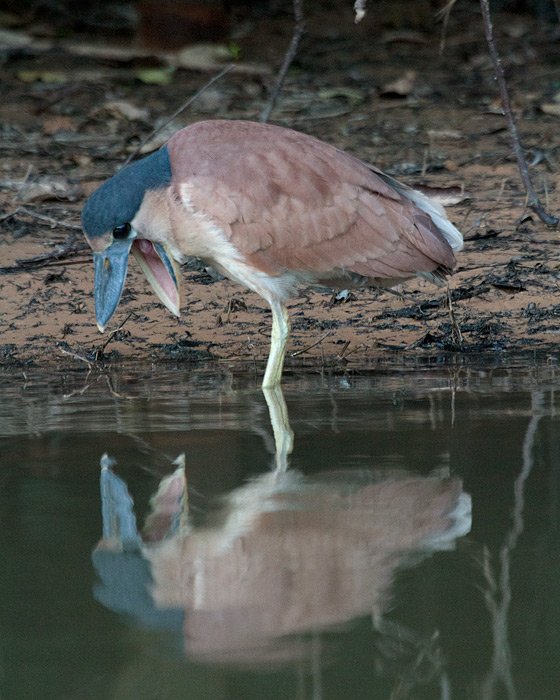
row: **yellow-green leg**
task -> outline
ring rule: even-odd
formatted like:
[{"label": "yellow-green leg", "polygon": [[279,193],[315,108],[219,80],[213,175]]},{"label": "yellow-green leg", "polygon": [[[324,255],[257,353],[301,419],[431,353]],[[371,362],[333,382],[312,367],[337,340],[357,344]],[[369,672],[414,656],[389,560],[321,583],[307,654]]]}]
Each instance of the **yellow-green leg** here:
[{"label": "yellow-green leg", "polygon": [[272,388],[280,385],[281,381],[285,352],[290,329],[289,315],[288,310],[280,303],[275,301],[270,303],[272,314],[272,329],[270,351],[262,386],[263,388]]}]

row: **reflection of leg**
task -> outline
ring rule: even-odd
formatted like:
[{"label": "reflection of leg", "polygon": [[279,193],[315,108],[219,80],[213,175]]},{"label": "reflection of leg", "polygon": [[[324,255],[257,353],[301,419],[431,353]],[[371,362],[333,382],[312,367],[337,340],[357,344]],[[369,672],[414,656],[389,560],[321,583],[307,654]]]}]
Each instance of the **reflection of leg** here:
[{"label": "reflection of leg", "polygon": [[270,302],[272,313],[272,328],[270,352],[263,382],[263,388],[274,387],[279,385],[281,381],[286,345],[290,330],[289,314],[287,309],[281,303],[275,302]]},{"label": "reflection of leg", "polygon": [[280,386],[275,386],[271,388],[263,387],[263,393],[267,403],[275,441],[276,453],[275,459],[277,471],[286,471],[288,466],[287,461],[287,456],[292,453],[293,445],[293,433],[290,426],[287,408],[284,398],[282,390]]}]

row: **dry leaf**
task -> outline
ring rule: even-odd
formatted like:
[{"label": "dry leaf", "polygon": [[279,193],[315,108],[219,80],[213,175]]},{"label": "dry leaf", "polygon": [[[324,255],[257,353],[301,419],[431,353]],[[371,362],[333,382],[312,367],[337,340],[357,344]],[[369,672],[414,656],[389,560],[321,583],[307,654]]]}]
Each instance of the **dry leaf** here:
[{"label": "dry leaf", "polygon": [[327,100],[339,97],[344,97],[347,99],[351,106],[356,106],[362,103],[365,99],[365,95],[363,91],[351,88],[343,87],[335,87],[333,88],[327,88],[319,90],[318,95],[319,98]]},{"label": "dry leaf", "polygon": [[17,74],[19,80],[25,83],[41,82],[46,83],[57,83],[62,84],[68,82],[68,78],[66,74],[56,71],[45,71],[21,70]]},{"label": "dry leaf", "polygon": [[[489,103],[486,111],[493,114],[497,114],[504,115],[501,99],[499,96],[491,100]],[[514,109],[513,104],[512,107]]]},{"label": "dry leaf", "polygon": [[39,50],[47,50],[52,48],[52,42],[41,39],[37,39],[23,32],[10,30],[0,27],[0,50],[5,51],[15,50],[32,47]]},{"label": "dry leaf", "polygon": [[92,166],[92,160],[90,156],[86,154],[82,153],[76,153],[71,156],[71,160],[77,165],[84,168],[88,168]]},{"label": "dry leaf", "polygon": [[468,60],[468,64],[471,69],[476,70],[486,70],[494,68],[490,57],[486,51],[485,53],[475,54],[471,56]]},{"label": "dry leaf", "polygon": [[163,86],[167,86],[172,82],[174,69],[175,68],[169,67],[157,68],[138,70],[135,74],[135,78],[146,84],[153,84]]},{"label": "dry leaf", "polygon": [[545,103],[541,105],[541,111],[549,115],[560,117],[560,102],[554,102],[552,103]]},{"label": "dry leaf", "polygon": [[18,199],[22,202],[41,201],[45,200],[62,199],[70,201],[77,201],[82,195],[82,190],[80,186],[71,184],[63,178],[46,178],[33,182],[28,182],[21,186],[18,195]]},{"label": "dry leaf", "polygon": [[412,184],[411,186],[414,190],[418,191],[430,199],[435,201],[442,205],[447,207],[455,205],[461,202],[472,198],[470,194],[464,190],[463,186],[452,186],[443,188],[428,186],[420,184]]},{"label": "dry leaf", "polygon": [[[198,43],[184,48],[174,53],[165,54],[165,58],[169,65],[189,70],[210,71],[219,70],[229,63],[234,62],[235,58],[229,47],[220,44],[204,43]],[[271,72],[270,66],[263,64],[235,61],[235,73],[241,73],[259,75],[265,75]]]},{"label": "dry leaf", "polygon": [[381,42],[386,44],[395,43],[427,44],[427,40],[425,36],[419,32],[410,30],[394,30],[384,32],[381,37]]},{"label": "dry leaf", "polygon": [[460,140],[464,137],[459,131],[448,129],[440,129],[438,130],[428,130],[427,133],[431,141],[432,140]]},{"label": "dry leaf", "polygon": [[123,117],[131,121],[149,121],[149,110],[144,108],[140,108],[127,101],[111,101],[104,104],[103,108],[111,112],[116,116]]},{"label": "dry leaf", "polygon": [[386,84],[381,88],[379,94],[384,97],[397,96],[408,96],[412,92],[416,75],[416,71],[408,71],[396,80]]},{"label": "dry leaf", "polygon": [[65,116],[54,116],[44,121],[42,127],[43,132],[48,135],[52,135],[60,131],[75,131],[75,124],[72,118]]},{"label": "dry leaf", "polygon": [[500,29],[508,36],[513,39],[519,39],[529,32],[529,25],[525,22],[504,22]]},{"label": "dry leaf", "polygon": [[227,46],[219,44],[203,43],[198,43],[187,47],[169,55],[168,59],[171,64],[181,68],[195,70],[211,70],[222,67],[225,62],[233,60],[233,56],[230,50]]},{"label": "dry leaf", "polygon": [[73,42],[65,42],[61,44],[65,51],[71,54],[115,61],[129,62],[135,59],[148,58],[154,56],[154,52],[147,51],[136,46],[109,45],[91,44],[84,42],[77,43]]}]

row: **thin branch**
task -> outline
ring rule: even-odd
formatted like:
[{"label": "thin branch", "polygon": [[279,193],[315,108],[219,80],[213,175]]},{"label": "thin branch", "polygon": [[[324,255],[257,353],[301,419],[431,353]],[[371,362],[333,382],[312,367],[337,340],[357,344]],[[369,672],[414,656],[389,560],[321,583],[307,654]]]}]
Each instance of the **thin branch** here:
[{"label": "thin branch", "polygon": [[437,11],[436,16],[437,21],[442,20],[442,33],[440,43],[440,55],[442,55],[445,48],[445,44],[446,40],[448,25],[451,12],[457,0],[449,0],[445,6],[441,9]]},{"label": "thin branch", "polygon": [[19,212],[20,208],[18,206],[16,209],[8,211],[1,215],[0,216],[0,223],[14,216]]},{"label": "thin branch", "polygon": [[287,51],[285,55],[283,64],[280,70],[275,84],[271,92],[270,98],[261,115],[259,121],[263,123],[267,123],[275,106],[286,77],[288,70],[298,51],[301,40],[307,31],[306,24],[303,12],[303,0],[293,0],[293,5],[295,20],[295,24],[293,36]]},{"label": "thin branch", "polygon": [[535,191],[530,177],[528,165],[521,144],[510,101],[503,67],[496,47],[489,7],[489,0],[480,0],[485,33],[500,93],[502,105],[514,152],[516,156],[521,176],[528,198],[527,204],[547,226],[559,226],[560,218],[547,212],[540,201]]},{"label": "thin branch", "polygon": [[103,355],[105,350],[109,344],[114,338],[117,333],[119,332],[132,316],[134,313],[130,312],[127,317],[123,320],[117,328],[110,332],[109,336],[100,348],[96,352],[96,360],[100,359]]},{"label": "thin branch", "polygon": [[149,142],[152,138],[170,123],[186,109],[197,99],[214,83],[236,67],[234,64],[230,64],[210,80],[199,90],[178,108],[166,121],[156,128],[144,139],[143,139],[134,152],[131,153],[125,161],[122,167],[126,167],[139,153],[145,144]]},{"label": "thin branch", "polygon": [[462,350],[463,348],[463,339],[461,331],[456,319],[453,307],[450,287],[448,282],[447,285],[447,293],[448,309],[450,317],[452,330],[452,342]]},{"label": "thin branch", "polygon": [[0,218],[0,222],[17,214],[21,213],[49,224],[81,231],[82,227],[77,224],[72,224],[40,213],[20,205],[13,210],[4,214]]},{"label": "thin branch", "polygon": [[314,342],[310,345],[304,348],[291,353],[290,357],[295,357],[300,355],[308,351],[323,342],[325,339],[333,334],[333,331],[329,331],[320,338]]}]

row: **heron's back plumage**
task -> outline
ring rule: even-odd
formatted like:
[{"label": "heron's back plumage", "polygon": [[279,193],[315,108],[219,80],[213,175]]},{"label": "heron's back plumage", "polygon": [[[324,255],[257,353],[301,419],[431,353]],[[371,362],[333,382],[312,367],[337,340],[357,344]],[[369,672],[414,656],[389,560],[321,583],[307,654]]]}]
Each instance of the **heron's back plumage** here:
[{"label": "heron's back plumage", "polygon": [[206,214],[223,232],[226,238],[251,266],[271,276],[279,276],[289,271],[332,281],[353,275],[379,280],[401,280],[418,274],[450,271],[455,265],[453,250],[458,248],[459,233],[446,218],[443,210],[423,196],[346,153],[312,137],[280,127],[249,122],[220,120],[197,123],[175,134],[168,144],[175,187],[187,186],[190,208]]}]

